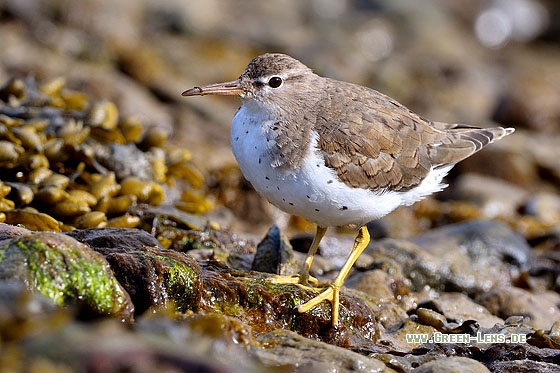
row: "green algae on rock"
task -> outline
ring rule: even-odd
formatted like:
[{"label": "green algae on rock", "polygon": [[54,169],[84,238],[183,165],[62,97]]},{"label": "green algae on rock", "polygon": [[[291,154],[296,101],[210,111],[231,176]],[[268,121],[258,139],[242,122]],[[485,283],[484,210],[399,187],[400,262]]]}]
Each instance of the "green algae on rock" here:
[{"label": "green algae on rock", "polygon": [[66,234],[86,244],[94,250],[103,255],[109,264],[115,276],[129,294],[135,306],[135,312],[137,316],[149,309],[155,309],[166,307],[170,301],[178,312],[197,311],[200,302],[201,274],[200,266],[190,255],[172,250],[163,249],[155,238],[146,232],[138,229],[92,228],[69,232]]},{"label": "green algae on rock", "polygon": [[70,305],[78,305],[83,315],[110,315],[119,317],[124,320],[131,320],[134,309],[129,297],[113,275],[107,261],[99,254],[72,238],[62,234],[44,232],[27,234],[3,242],[0,248],[0,278],[5,279],[23,281],[30,290],[38,292],[53,302],[61,306]]}]

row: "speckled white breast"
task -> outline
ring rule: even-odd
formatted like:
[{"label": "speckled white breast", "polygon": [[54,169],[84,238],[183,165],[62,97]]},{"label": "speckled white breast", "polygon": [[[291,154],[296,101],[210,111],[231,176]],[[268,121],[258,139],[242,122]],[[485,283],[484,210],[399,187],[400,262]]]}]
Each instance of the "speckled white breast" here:
[{"label": "speckled white breast", "polygon": [[406,192],[396,192],[386,191],[382,193],[360,188],[352,188],[339,181],[335,172],[326,166],[323,159],[316,150],[317,134],[313,133],[309,148],[305,150],[307,154],[302,166],[294,169],[274,167],[269,150],[276,145],[267,134],[276,121],[249,111],[244,104],[233,117],[231,136],[232,149],[242,172],[260,195],[285,212],[302,217],[323,227],[351,224],[361,225],[385,215],[401,205],[410,205],[428,195],[441,190],[447,186],[440,182],[452,166],[431,171],[427,178],[416,188]]}]

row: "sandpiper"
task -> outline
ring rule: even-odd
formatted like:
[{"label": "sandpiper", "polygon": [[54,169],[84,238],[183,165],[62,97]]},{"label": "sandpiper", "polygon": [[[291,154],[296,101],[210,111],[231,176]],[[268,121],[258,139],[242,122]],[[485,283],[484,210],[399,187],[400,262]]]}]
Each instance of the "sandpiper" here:
[{"label": "sandpiper", "polygon": [[487,145],[514,132],[513,128],[481,128],[460,124],[450,124],[424,119],[393,99],[375,90],[362,86],[319,76],[301,62],[285,54],[264,54],[252,60],[238,79],[230,82],[198,86],[183,92],[182,96],[211,95],[237,95],[243,103],[234,116],[231,131],[232,149],[242,172],[260,195],[285,212],[305,218],[317,225],[316,233],[299,276],[278,281],[318,284],[309,274],[311,264],[320,242],[328,227],[350,225],[360,227],[351,252],[336,278],[315,297],[298,307],[298,312],[306,312],[327,299],[332,305],[332,326],[338,323],[340,289],[352,266],[369,242],[370,238],[365,223],[380,218],[402,205],[410,205],[446,187],[442,180],[455,164],[477,152]]}]

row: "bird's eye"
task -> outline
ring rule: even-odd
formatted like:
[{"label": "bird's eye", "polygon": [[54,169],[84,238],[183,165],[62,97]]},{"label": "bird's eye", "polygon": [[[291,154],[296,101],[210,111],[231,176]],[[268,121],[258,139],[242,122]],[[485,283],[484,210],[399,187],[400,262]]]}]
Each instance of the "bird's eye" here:
[{"label": "bird's eye", "polygon": [[283,82],[282,78],[277,76],[274,76],[270,78],[268,82],[268,85],[273,88],[277,88],[281,86]]}]

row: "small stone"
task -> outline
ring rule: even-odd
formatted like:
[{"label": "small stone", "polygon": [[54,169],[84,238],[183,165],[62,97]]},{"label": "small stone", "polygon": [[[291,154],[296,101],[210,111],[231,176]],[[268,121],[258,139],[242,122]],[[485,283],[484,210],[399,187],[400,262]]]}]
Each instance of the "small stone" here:
[{"label": "small stone", "polygon": [[540,222],[551,225],[560,225],[560,195],[548,192],[542,192],[531,195],[524,207],[524,212],[529,215],[536,217]]},{"label": "small stone", "polygon": [[275,223],[269,230],[265,238],[258,244],[256,253],[252,265],[252,270],[282,275],[294,275],[298,273],[299,265],[294,255],[292,247],[287,237],[281,232],[279,227]]},{"label": "small stone", "polygon": [[491,372],[483,364],[470,358],[455,356],[436,359],[424,364],[411,371],[414,373],[427,373],[450,372],[477,373],[482,373]]}]

